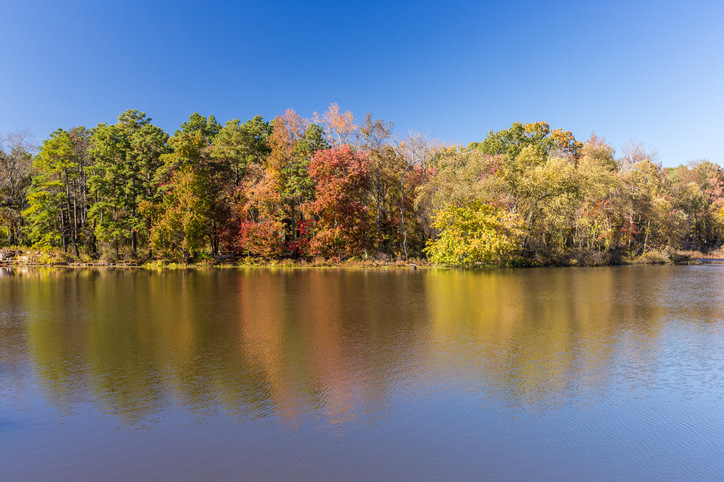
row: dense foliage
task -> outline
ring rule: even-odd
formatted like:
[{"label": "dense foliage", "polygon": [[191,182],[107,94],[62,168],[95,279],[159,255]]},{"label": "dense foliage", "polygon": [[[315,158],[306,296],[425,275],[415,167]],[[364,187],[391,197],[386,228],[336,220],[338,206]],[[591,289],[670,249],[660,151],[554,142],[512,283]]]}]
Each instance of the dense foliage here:
[{"label": "dense foliage", "polygon": [[718,165],[703,160],[664,170],[641,145],[628,144],[619,158],[605,139],[592,135],[584,144],[562,129],[551,130],[547,123],[517,124],[467,146],[448,146],[416,134],[395,138],[392,125],[367,115],[361,123],[334,103],[327,112],[308,121],[290,109],[269,123],[258,116],[243,123],[236,118],[223,124],[195,113],[170,137],[143,113],[132,109],[120,115],[116,124],[56,131],[35,150],[24,133],[5,136],[0,151],[0,245],[55,247],[81,257],[140,261],[155,258],[184,261],[225,253],[262,259],[323,257],[332,259],[428,257],[435,264],[470,266],[595,258],[604,263],[668,247],[707,250],[720,247],[724,196],[724,173]]}]

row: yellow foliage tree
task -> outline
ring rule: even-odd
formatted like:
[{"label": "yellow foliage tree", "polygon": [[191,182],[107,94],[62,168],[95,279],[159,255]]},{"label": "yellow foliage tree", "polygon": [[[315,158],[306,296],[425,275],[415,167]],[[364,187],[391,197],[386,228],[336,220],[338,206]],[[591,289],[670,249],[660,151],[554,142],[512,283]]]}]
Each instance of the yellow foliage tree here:
[{"label": "yellow foliage tree", "polygon": [[502,264],[520,250],[521,232],[518,228],[519,218],[478,200],[474,200],[462,206],[449,205],[435,214],[433,226],[441,231],[439,236],[428,244],[425,251],[433,263],[451,266],[493,265]]}]

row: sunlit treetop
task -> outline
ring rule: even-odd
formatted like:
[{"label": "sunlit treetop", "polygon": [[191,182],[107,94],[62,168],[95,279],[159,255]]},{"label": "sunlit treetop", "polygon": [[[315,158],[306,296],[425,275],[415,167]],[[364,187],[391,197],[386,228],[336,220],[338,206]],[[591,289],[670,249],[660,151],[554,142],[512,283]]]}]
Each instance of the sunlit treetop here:
[{"label": "sunlit treetop", "polygon": [[527,146],[531,146],[542,154],[548,155],[556,152],[568,156],[576,158],[580,155],[580,151],[583,147],[583,143],[577,141],[571,132],[560,129],[551,130],[549,125],[545,122],[525,123],[516,122],[509,128],[495,133],[491,131],[482,143],[472,142],[468,147],[480,150],[485,154],[496,155],[504,154],[514,158]]}]

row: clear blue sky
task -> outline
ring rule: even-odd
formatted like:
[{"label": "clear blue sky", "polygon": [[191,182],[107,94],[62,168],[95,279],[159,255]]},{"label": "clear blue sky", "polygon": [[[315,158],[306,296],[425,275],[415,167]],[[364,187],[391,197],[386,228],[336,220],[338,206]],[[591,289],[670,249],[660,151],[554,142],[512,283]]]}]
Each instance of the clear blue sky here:
[{"label": "clear blue sky", "polygon": [[702,157],[724,165],[724,3],[720,1],[538,1],[454,2],[310,1],[302,2],[74,1],[0,0],[0,67],[0,134],[27,127],[40,141],[57,128],[115,122],[117,115],[132,107],[146,112],[157,125],[172,133],[192,112],[215,116],[221,122],[237,117],[243,120],[258,114],[270,119],[289,107],[308,117],[335,102],[361,119],[366,112],[395,124],[397,133],[415,130],[462,144],[483,139],[490,130],[504,129],[514,122],[544,121],[572,131],[582,141],[593,131],[606,137],[618,149],[631,138],[658,148],[663,165],[671,166]]}]

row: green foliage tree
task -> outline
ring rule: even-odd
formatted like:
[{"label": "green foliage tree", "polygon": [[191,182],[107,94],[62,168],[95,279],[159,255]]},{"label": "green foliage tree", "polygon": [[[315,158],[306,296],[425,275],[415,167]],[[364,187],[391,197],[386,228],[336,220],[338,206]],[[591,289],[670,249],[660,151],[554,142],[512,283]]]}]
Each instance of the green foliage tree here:
[{"label": "green foliage tree", "polygon": [[168,150],[168,134],[153,124],[143,111],[129,110],[119,116],[118,121],[115,125],[100,124],[93,130],[91,154],[95,160],[89,181],[91,194],[95,200],[89,214],[95,225],[95,232],[98,239],[114,247],[117,257],[121,246],[128,243],[135,254],[139,243],[139,234],[145,241],[150,236],[151,219],[141,213],[140,206],[157,203],[160,201],[156,186],[156,173],[161,165],[161,158]]},{"label": "green foliage tree", "polygon": [[215,234],[214,213],[214,200],[217,193],[213,181],[213,167],[206,156],[207,141],[200,130],[192,133],[180,132],[170,139],[169,143],[173,151],[162,156],[163,166],[158,172],[162,185],[161,192],[163,196],[159,206],[145,206],[144,210],[152,217],[151,241],[154,248],[171,257],[181,257],[185,263],[203,250],[207,241],[212,242]]},{"label": "green foliage tree", "polygon": [[48,247],[53,246],[62,247],[65,252],[71,244],[77,256],[79,254],[78,243],[79,224],[77,213],[77,200],[72,188],[79,175],[79,161],[72,136],[66,131],[60,129],[52,133],[49,139],[44,141],[39,153],[33,160],[34,178],[28,193],[28,207],[23,214],[30,221],[30,238],[36,245]]},{"label": "green foliage tree", "polygon": [[[210,157],[218,162],[223,170],[230,175],[229,180],[229,187],[238,190],[247,172],[248,167],[253,163],[261,165],[269,154],[271,150],[268,144],[268,138],[272,131],[272,124],[263,121],[262,116],[257,116],[242,124],[238,119],[229,120],[213,139]],[[238,196],[238,192],[233,195]]]},{"label": "green foliage tree", "polygon": [[188,121],[183,122],[180,127],[173,135],[177,136],[181,133],[189,134],[197,132],[201,132],[202,137],[211,140],[213,140],[223,127],[216,121],[214,116],[205,117],[196,112],[190,116]]}]

